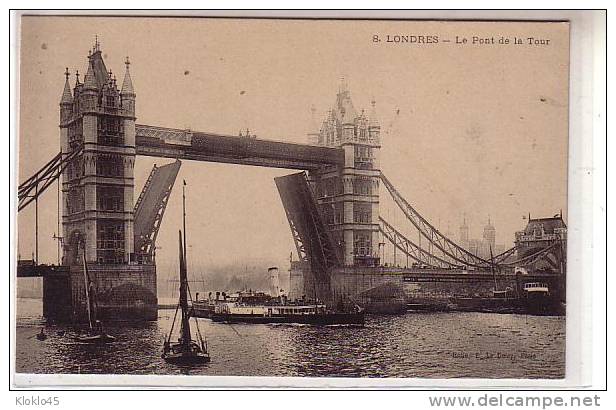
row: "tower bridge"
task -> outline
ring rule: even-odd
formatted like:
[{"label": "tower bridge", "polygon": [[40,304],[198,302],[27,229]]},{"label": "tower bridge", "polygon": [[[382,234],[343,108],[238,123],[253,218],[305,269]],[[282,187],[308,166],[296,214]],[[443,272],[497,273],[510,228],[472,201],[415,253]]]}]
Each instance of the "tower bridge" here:
[{"label": "tower bridge", "polygon": [[[55,180],[61,181],[62,201],[62,267],[33,263],[18,263],[18,276],[44,276],[44,315],[57,321],[85,318],[84,260],[99,303],[99,314],[104,318],[130,317],[148,320],[157,318],[155,242],[182,160],[214,162],[290,169],[300,171],[275,179],[299,258],[292,267],[301,270],[303,293],[328,300],[340,295],[354,297],[381,283],[493,281],[496,272],[510,281],[519,266],[535,266],[543,260],[542,274],[553,278],[564,273],[563,243],[566,239],[566,226],[549,223],[547,234],[543,229],[544,223],[537,220],[529,232],[519,234],[515,247],[487,260],[472,253],[443,234],[415,210],[380,170],[379,153],[381,147],[380,128],[374,100],[369,114],[355,110],[348,87],[343,81],[332,107],[320,125],[315,124],[308,134],[308,145],[262,139],[248,135],[232,136],[206,132],[137,124],[135,113],[137,96],[132,83],[128,57],[123,82],[119,87],[104,61],[98,41],[88,54],[86,74],[81,82],[78,73],[71,88],[68,70],[60,102],[60,130],[61,152],[18,187],[19,211],[36,201]],[[385,187],[417,233],[430,244],[429,250],[411,240],[379,215],[380,185]],[[134,168],[136,155],[176,159],[173,163],[153,169],[137,199],[134,194]],[[382,236],[414,263],[403,267],[385,267],[378,252]]]}]

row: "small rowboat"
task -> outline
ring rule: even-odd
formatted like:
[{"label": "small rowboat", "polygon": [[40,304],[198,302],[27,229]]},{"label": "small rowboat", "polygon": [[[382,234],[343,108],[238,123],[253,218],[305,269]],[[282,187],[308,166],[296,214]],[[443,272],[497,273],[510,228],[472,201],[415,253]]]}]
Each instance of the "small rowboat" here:
[{"label": "small rowboat", "polygon": [[105,333],[100,334],[90,335],[84,335],[76,336],[74,340],[80,343],[91,344],[102,344],[111,343],[116,340],[114,336],[109,335]]}]

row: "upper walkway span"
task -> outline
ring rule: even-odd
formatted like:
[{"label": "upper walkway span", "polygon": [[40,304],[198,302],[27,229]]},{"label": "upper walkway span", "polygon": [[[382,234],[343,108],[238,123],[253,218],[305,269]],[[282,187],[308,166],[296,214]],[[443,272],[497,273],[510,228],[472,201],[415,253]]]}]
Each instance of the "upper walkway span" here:
[{"label": "upper walkway span", "polygon": [[252,136],[233,136],[204,132],[200,132],[136,124],[136,149],[137,155],[204,161],[303,170],[311,170],[320,168],[324,166],[344,166],[344,153],[343,149],[260,139]]}]

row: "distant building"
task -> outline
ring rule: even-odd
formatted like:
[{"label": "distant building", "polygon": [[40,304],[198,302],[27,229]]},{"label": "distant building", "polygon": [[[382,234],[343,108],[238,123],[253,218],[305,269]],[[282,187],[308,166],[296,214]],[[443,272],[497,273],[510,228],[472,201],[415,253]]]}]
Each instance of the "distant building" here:
[{"label": "distant building", "polygon": [[525,230],[515,233],[515,243],[518,248],[518,257],[522,258],[544,249],[557,243],[567,248],[567,226],[563,220],[562,214],[555,215],[551,218],[542,218],[532,219],[529,214]]},{"label": "distant building", "polygon": [[496,244],[496,230],[488,217],[488,221],[483,230],[483,235],[481,239],[470,238],[469,234],[470,230],[465,217],[462,224],[459,229],[459,245],[471,253],[480,257],[481,258],[489,260],[491,258],[491,254],[495,256],[505,251],[507,247],[503,244]]},{"label": "distant building", "polygon": [[460,238],[459,238],[462,245],[463,246],[469,242],[469,228],[466,222],[466,218],[464,216],[463,223],[460,227]]},{"label": "distant building", "polygon": [[486,226],[484,227],[483,236],[483,242],[493,249],[494,249],[495,245],[495,243],[496,231],[494,227],[491,223],[490,218],[488,218],[488,222]]}]

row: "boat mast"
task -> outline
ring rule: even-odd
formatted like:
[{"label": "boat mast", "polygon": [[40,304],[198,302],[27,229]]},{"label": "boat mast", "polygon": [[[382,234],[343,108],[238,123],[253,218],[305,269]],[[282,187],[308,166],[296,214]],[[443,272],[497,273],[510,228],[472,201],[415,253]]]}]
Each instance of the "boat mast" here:
[{"label": "boat mast", "polygon": [[186,231],[186,216],[185,195],[185,191],[186,183],[183,179],[182,193],[183,215],[183,235],[184,251],[183,255],[184,263],[187,264],[187,252]]},{"label": "boat mast", "polygon": [[182,232],[179,230],[179,242],[180,264],[180,306],[182,313],[182,317],[180,334],[182,339],[182,344],[186,346],[190,346],[191,338],[190,324],[189,322],[190,316],[188,306],[187,287],[188,289],[186,266],[184,257],[185,251],[185,247],[182,243]]},{"label": "boat mast", "polygon": [[85,245],[83,251],[82,257],[83,255],[83,266],[84,276],[85,290],[87,309],[89,326],[92,331],[92,327],[93,329],[92,321],[91,304],[90,300],[89,287],[89,277],[87,267],[85,251]]},{"label": "boat mast", "polygon": [[494,290],[497,291],[498,289],[496,276],[494,262],[494,258],[491,244],[489,247],[490,253],[490,264],[491,272],[493,277],[494,283]]},{"label": "boat mast", "polygon": [[190,320],[190,316],[188,304],[188,290],[187,267],[186,219],[186,206],[185,189],[186,183],[183,179],[182,196],[183,224],[183,238],[182,236],[182,232],[179,232],[180,252],[180,305],[182,312],[181,333],[182,341],[185,346],[190,346],[191,341]]}]

